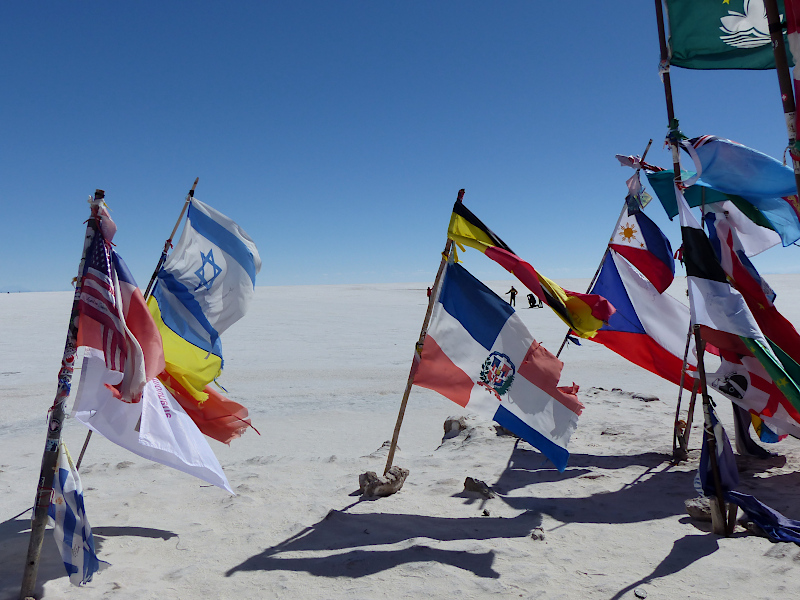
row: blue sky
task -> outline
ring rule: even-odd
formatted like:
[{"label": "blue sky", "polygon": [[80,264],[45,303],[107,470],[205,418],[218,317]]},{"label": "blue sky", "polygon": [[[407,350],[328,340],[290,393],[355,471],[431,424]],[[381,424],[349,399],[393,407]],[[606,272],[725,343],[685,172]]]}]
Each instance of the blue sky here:
[{"label": "blue sky", "polygon": [[[667,123],[662,85],[657,72],[659,54],[654,3],[637,1],[548,3],[538,2],[210,2],[37,2],[0,4],[0,125],[0,198],[6,222],[0,241],[0,291],[66,290],[77,271],[89,194],[102,187],[119,229],[115,243],[142,287],[146,284],[195,176],[200,178],[196,196],[239,222],[257,243],[264,263],[258,285],[403,282],[426,282],[435,275],[457,189],[466,188],[465,203],[525,259],[550,278],[592,277],[621,208],[630,171],[618,165],[614,154],[640,154],[651,137],[650,163],[670,167],[670,153],[662,147]],[[775,72],[700,72],[672,69],[676,113],[687,136],[715,133],[780,158],[787,141]],[[797,247],[767,250],[755,263],[764,273],[800,270]],[[475,252],[467,252],[465,264],[480,279],[506,279],[509,275]],[[678,247],[679,229],[655,204],[646,210]]]}]

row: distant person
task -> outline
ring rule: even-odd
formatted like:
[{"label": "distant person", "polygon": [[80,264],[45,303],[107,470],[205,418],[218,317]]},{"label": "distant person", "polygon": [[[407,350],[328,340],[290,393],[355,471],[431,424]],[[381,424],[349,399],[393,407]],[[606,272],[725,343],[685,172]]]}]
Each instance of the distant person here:
[{"label": "distant person", "polygon": [[539,308],[543,307],[541,302],[533,293],[528,293],[527,297],[529,304],[529,308]]},{"label": "distant person", "polygon": [[427,297],[430,298],[432,293],[432,289],[431,287],[427,287]]},{"label": "distant person", "polygon": [[506,294],[510,294],[510,298],[509,303],[511,306],[515,306],[515,299],[518,292],[512,285],[511,289],[507,292],[506,293]]}]

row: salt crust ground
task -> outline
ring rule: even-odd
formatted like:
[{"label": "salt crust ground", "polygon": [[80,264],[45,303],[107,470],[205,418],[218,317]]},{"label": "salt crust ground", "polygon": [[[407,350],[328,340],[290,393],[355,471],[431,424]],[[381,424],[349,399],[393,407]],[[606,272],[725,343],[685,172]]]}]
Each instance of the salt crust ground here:
[{"label": "salt crust ground", "polygon": [[[113,564],[82,590],[69,585],[49,531],[45,539],[37,593],[47,599],[252,598],[348,599],[399,598],[633,598],[635,588],[645,590],[650,598],[778,598],[795,596],[800,582],[800,546],[773,543],[738,529],[732,538],[720,538],[686,516],[683,502],[694,495],[692,483],[699,453],[700,415],[694,420],[689,463],[670,466],[671,432],[678,390],[590,342],[565,349],[563,383],[578,382],[586,409],[571,443],[570,467],[560,475],[528,444],[495,434],[488,423],[475,422],[457,438],[441,442],[443,419],[460,413],[457,406],[425,389],[412,392],[395,463],[412,471],[401,493],[381,500],[361,501],[355,493],[360,472],[383,469],[382,443],[390,438],[425,307],[425,284],[377,285],[258,288],[251,312],[225,336],[226,368],[223,381],[231,396],[247,405],[262,436],[250,432],[229,447],[211,442],[237,495],[233,497],[188,476],[138,458],[95,435],[82,468],[86,504],[100,556]],[[32,504],[44,440],[46,411],[52,401],[71,300],[70,293],[0,294],[0,519],[0,599],[17,597],[28,538],[29,514],[14,518]],[[800,518],[800,443],[791,439],[775,447],[787,460],[741,461],[742,488],[791,517]],[[564,336],[564,325],[548,310],[519,309],[534,336],[555,352]],[[769,277],[779,294],[778,306],[796,324],[800,324],[799,275]],[[499,493],[490,501],[462,490],[467,475],[485,481]],[[74,456],[80,449],[86,429],[70,420],[64,436]],[[722,420],[731,423],[729,403],[719,401]],[[642,402],[633,393],[658,396],[658,401]],[[544,541],[530,537],[537,526],[545,531]],[[511,282],[495,282],[496,292],[505,293]],[[587,281],[561,282],[582,291]],[[673,285],[676,297],[684,294],[681,281]]]}]

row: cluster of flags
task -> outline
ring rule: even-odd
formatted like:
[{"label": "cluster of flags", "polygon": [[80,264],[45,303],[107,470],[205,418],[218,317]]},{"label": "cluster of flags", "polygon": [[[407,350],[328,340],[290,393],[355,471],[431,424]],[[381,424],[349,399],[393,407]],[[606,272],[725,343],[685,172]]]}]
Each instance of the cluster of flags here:
[{"label": "cluster of flags", "polygon": [[[77,344],[84,349],[81,376],[71,415],[111,441],[140,456],[184,472],[233,493],[206,436],[227,444],[251,426],[247,409],[210,387],[223,368],[220,335],[244,315],[254,294],[255,278],[261,267],[260,255],[251,238],[232,220],[192,196],[182,237],[159,273],[153,296],[146,302],[131,273],[111,243],[117,228],[104,206],[97,207],[96,226],[87,249],[80,286]],[[62,443],[50,515],[55,522],[54,533],[72,584],[85,584],[104,563],[97,559],[90,527],[85,512],[79,475]]]}]

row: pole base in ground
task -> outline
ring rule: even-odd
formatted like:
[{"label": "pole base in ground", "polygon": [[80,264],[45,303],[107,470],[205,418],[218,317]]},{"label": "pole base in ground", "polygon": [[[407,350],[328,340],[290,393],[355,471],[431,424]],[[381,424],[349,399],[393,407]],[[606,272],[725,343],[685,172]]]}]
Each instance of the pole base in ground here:
[{"label": "pole base in ground", "polygon": [[378,477],[375,472],[371,471],[364,473],[359,476],[359,487],[362,495],[369,497],[383,497],[391,495],[399,491],[402,487],[410,471],[398,466],[392,466],[383,477]]}]

